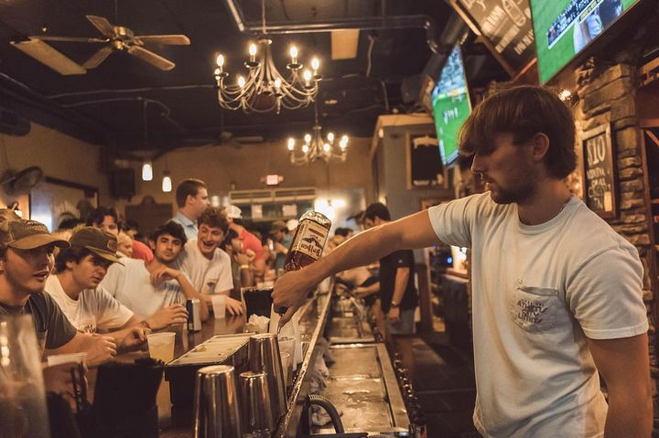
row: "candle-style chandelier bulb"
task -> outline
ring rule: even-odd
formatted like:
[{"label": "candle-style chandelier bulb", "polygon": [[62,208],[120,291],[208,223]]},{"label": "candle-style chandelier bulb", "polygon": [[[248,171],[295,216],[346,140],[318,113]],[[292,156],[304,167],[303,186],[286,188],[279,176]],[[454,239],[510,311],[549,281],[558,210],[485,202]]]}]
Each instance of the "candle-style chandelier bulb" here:
[{"label": "candle-style chandelier bulb", "polygon": [[318,120],[317,102],[315,108],[315,122],[311,133],[306,133],[303,138],[304,142],[300,149],[295,149],[294,145],[296,141],[292,138],[288,138],[288,149],[291,163],[295,165],[301,165],[310,163],[320,158],[327,162],[331,159],[335,159],[344,162],[347,157],[347,150],[349,139],[348,135],[343,135],[339,138],[332,132],[328,132],[324,138],[322,132],[322,128]]}]

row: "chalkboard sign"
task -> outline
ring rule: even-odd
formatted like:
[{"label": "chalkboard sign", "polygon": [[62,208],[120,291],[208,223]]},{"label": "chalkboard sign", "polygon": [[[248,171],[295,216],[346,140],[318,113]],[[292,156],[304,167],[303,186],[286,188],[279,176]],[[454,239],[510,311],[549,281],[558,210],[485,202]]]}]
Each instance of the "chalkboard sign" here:
[{"label": "chalkboard sign", "polygon": [[484,43],[511,76],[523,73],[534,62],[536,49],[529,0],[451,0],[451,4],[475,34],[484,37]]},{"label": "chalkboard sign", "polygon": [[617,198],[618,192],[616,166],[610,123],[582,133],[584,190],[586,205],[603,218],[616,218],[618,213],[618,205]]}]

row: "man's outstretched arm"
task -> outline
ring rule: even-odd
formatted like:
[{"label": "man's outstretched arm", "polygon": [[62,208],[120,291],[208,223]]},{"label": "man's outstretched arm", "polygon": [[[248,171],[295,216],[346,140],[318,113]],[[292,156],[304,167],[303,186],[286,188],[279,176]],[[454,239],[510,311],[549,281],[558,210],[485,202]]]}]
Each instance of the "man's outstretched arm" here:
[{"label": "man's outstretched arm", "polygon": [[437,244],[438,240],[430,222],[428,211],[422,211],[395,221],[376,227],[361,233],[342,244],[324,258],[298,271],[289,272],[276,281],[273,296],[275,310],[284,307],[288,309],[282,319],[282,323],[288,322],[296,311],[303,303],[308,294],[316,285],[329,276],[348,269],[368,264],[385,256],[397,250],[422,248]]}]

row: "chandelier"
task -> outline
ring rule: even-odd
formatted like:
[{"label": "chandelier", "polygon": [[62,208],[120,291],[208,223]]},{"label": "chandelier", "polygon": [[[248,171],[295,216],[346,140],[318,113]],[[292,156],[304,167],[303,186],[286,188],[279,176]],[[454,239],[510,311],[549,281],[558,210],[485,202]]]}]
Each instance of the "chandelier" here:
[{"label": "chandelier", "polygon": [[343,162],[347,159],[347,150],[349,139],[348,135],[343,135],[339,138],[331,131],[324,138],[322,132],[322,128],[319,123],[318,119],[317,102],[314,106],[315,121],[311,133],[304,134],[304,142],[300,147],[296,147],[296,140],[292,137],[288,139],[287,146],[290,156],[291,163],[295,165],[302,165],[310,163],[320,158],[327,162],[331,159],[336,159]]},{"label": "chandelier", "polygon": [[311,70],[304,68],[303,64],[298,61],[298,47],[292,46],[289,51],[290,61],[286,66],[289,75],[285,78],[278,70],[272,57],[271,48],[272,41],[266,33],[265,6],[265,0],[262,0],[262,19],[263,33],[257,39],[256,44],[252,43],[249,47],[249,61],[243,63],[247,69],[246,77],[239,75],[235,83],[230,84],[226,82],[230,74],[224,70],[225,57],[220,53],[216,59],[217,67],[214,72],[216,82],[218,101],[222,108],[232,110],[242,109],[246,113],[254,112],[263,113],[275,110],[279,114],[282,107],[289,110],[293,110],[306,107],[314,101],[318,92],[318,84],[322,77],[318,72],[320,63],[316,57],[311,62]]}]

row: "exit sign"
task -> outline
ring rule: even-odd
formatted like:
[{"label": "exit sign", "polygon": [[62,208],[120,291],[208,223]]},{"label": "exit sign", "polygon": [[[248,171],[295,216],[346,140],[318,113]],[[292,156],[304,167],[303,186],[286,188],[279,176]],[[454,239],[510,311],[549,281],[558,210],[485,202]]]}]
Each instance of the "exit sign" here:
[{"label": "exit sign", "polygon": [[283,181],[283,177],[275,174],[276,175],[266,175],[266,185],[269,186],[275,186],[279,185],[279,183]]}]

